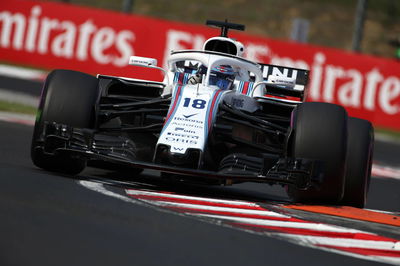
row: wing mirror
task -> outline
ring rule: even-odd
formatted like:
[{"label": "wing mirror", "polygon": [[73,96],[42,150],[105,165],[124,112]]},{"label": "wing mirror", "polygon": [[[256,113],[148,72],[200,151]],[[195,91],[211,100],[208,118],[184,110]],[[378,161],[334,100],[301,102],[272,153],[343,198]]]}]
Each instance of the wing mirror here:
[{"label": "wing mirror", "polygon": [[139,66],[148,67],[157,66],[157,59],[144,57],[135,56],[131,56],[129,59],[129,65]]},{"label": "wing mirror", "polygon": [[169,83],[169,79],[166,70],[162,68],[157,66],[158,61],[156,60],[158,59],[143,57],[135,56],[131,56],[129,59],[129,65],[147,67],[157,69],[162,71],[164,75],[164,81],[166,81],[166,85],[170,84]]}]

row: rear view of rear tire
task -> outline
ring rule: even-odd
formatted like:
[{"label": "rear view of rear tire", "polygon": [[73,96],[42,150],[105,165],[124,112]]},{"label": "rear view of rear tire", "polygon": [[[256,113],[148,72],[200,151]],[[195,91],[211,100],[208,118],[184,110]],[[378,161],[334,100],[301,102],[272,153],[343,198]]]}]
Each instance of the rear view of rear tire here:
[{"label": "rear view of rear tire", "polygon": [[288,186],[288,194],[294,201],[299,202],[327,203],[332,204],[338,203],[342,199],[344,188],[344,179],[346,155],[347,137],[347,114],[344,108],[335,104],[312,102],[307,102],[298,106],[294,111],[292,119],[293,137],[289,151],[289,155],[298,158],[306,158],[321,161],[324,167],[324,177],[323,182],[318,189],[313,187],[306,190],[300,190],[293,186]]},{"label": "rear view of rear tire", "polygon": [[70,174],[76,174],[80,172],[85,168],[86,164],[85,160],[72,157],[64,154],[53,155],[45,154],[41,149],[37,149],[40,144],[40,137],[44,129],[44,122],[54,122],[67,125],[72,127],[87,128],[93,128],[95,120],[95,104],[98,98],[98,81],[95,77],[79,72],[67,70],[54,70],[48,75],[43,88],[32,139],[31,156],[33,163],[37,166],[46,170],[60,172]]},{"label": "rear view of rear tire", "polygon": [[373,151],[373,147],[374,137],[373,128],[370,122],[365,120],[351,117],[348,122],[347,163],[346,167],[344,196],[340,204],[361,208],[365,207],[371,175],[371,171]]}]

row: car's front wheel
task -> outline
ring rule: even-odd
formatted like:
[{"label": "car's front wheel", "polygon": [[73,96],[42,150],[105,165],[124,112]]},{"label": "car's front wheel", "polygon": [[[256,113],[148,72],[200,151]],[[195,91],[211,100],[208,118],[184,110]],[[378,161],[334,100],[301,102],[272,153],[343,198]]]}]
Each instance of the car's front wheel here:
[{"label": "car's front wheel", "polygon": [[347,136],[347,113],[343,107],[334,104],[313,102],[301,103],[293,112],[292,119],[292,138],[288,150],[289,155],[296,158],[312,159],[321,163],[323,170],[323,183],[318,187],[311,187],[305,190],[299,189],[294,186],[288,186],[288,194],[294,201],[299,202],[327,203],[332,204],[338,203],[342,199],[344,188],[344,180],[346,156]]},{"label": "car's front wheel", "polygon": [[98,79],[85,73],[67,70],[54,70],[48,76],[45,82],[43,89],[33,133],[31,149],[31,159],[35,165],[46,170],[60,172],[70,174],[76,174],[80,172],[85,168],[86,164],[85,160],[72,157],[67,154],[58,154],[52,155],[44,153],[43,149],[39,148],[43,143],[41,145],[41,135],[45,126],[45,122],[64,124],[72,127],[87,128],[93,128],[95,121],[95,104],[98,99]]}]

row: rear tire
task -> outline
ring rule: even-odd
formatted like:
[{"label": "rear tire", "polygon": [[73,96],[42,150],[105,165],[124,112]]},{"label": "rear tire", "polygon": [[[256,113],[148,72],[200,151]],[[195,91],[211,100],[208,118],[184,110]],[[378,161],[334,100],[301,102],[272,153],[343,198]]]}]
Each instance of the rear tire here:
[{"label": "rear tire", "polygon": [[362,208],[366,205],[367,196],[371,175],[373,148],[374,137],[373,128],[370,122],[362,119],[350,117],[348,123],[347,161],[345,179],[345,183],[344,196],[340,204],[355,207]]},{"label": "rear tire", "polygon": [[347,141],[347,114],[344,108],[335,104],[312,102],[307,102],[298,106],[294,111],[292,118],[293,139],[289,148],[289,155],[298,158],[314,159],[323,162],[324,170],[324,176],[323,183],[317,188],[311,187],[306,190],[302,190],[298,189],[294,186],[288,186],[288,194],[294,201],[299,202],[327,203],[332,204],[338,203],[342,199],[344,188],[344,179]]},{"label": "rear tire", "polygon": [[66,154],[60,154],[54,155],[44,154],[42,150],[36,148],[40,145],[39,140],[44,128],[44,121],[64,124],[72,127],[87,128],[93,128],[95,123],[95,103],[97,102],[99,89],[98,86],[98,79],[85,73],[67,70],[54,70],[48,75],[43,88],[33,133],[31,149],[31,159],[35,165],[46,170],[60,172],[70,174],[76,174],[82,171],[86,165],[86,161],[82,159],[74,158]]}]

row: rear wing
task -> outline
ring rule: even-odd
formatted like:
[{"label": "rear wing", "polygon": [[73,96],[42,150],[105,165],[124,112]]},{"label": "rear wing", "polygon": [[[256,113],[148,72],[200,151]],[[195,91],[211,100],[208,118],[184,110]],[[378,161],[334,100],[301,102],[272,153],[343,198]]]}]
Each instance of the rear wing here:
[{"label": "rear wing", "polygon": [[259,63],[261,66],[263,77],[265,83],[267,94],[274,96],[286,96],[298,98],[302,101],[304,101],[306,94],[306,86],[308,82],[309,76],[309,70],[287,67],[280,66],[268,64],[263,64]]}]

